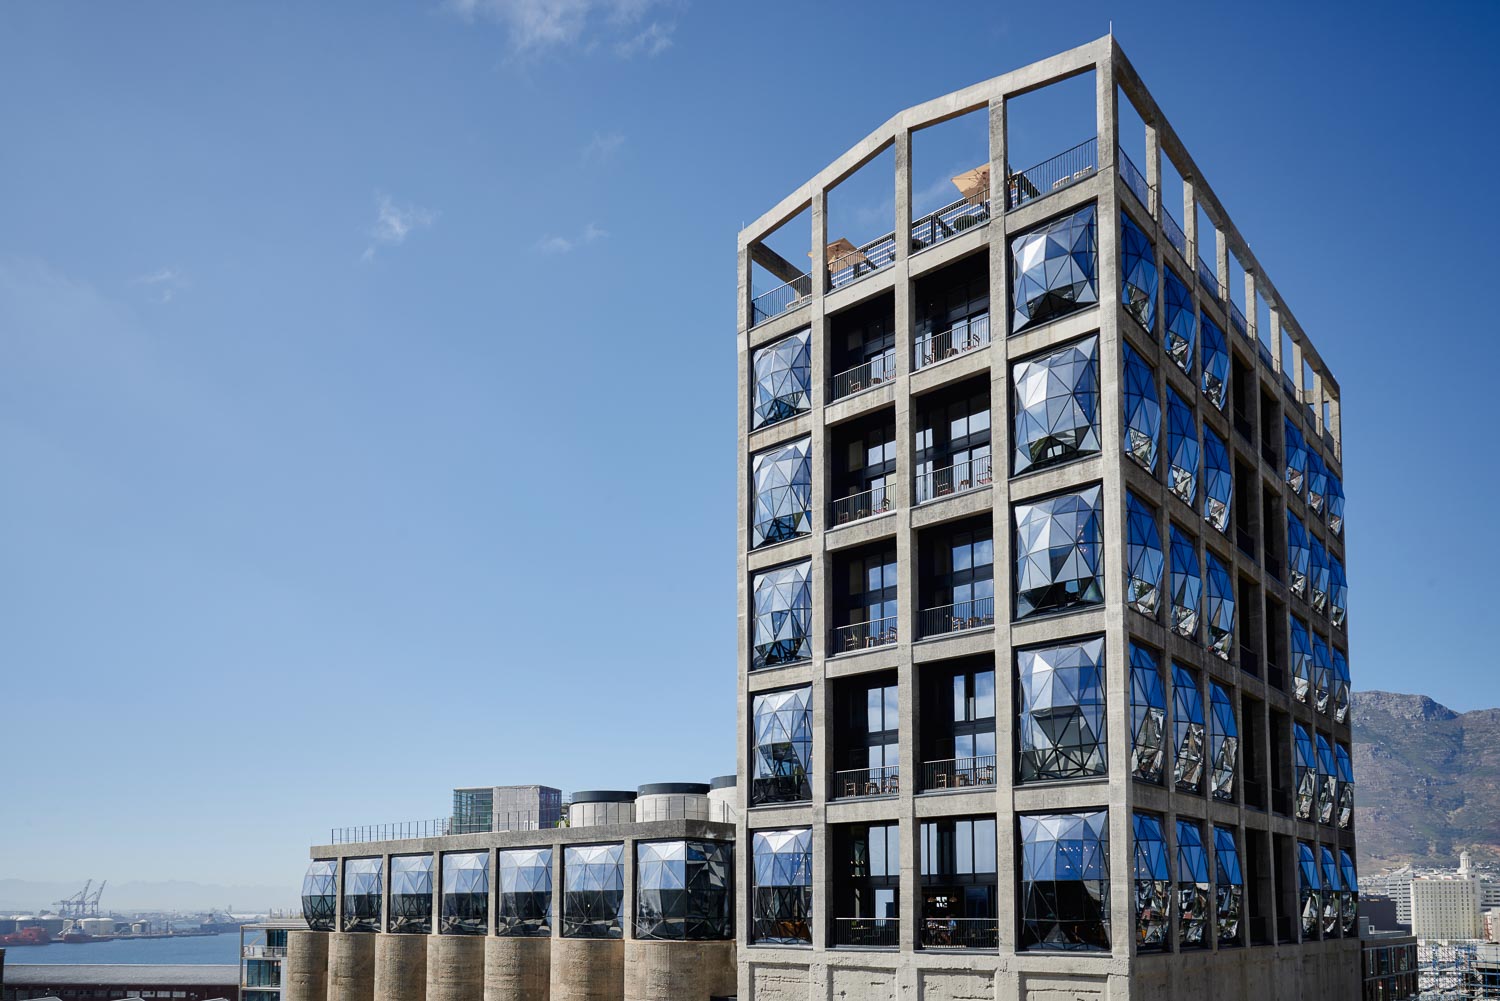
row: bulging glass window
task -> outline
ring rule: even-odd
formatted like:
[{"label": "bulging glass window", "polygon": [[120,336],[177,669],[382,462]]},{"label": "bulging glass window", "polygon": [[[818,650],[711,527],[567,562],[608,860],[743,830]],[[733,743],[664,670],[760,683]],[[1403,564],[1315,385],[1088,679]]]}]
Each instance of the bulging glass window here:
[{"label": "bulging glass window", "polygon": [[1315,705],[1317,712],[1325,714],[1330,713],[1333,685],[1332,665],[1328,646],[1322,638],[1315,633],[1311,636]]},{"label": "bulging glass window", "polygon": [[1344,494],[1341,480],[1329,472],[1327,479],[1327,490],[1326,507],[1327,523],[1332,534],[1337,537],[1342,535],[1344,522]]},{"label": "bulging glass window", "polygon": [[1244,880],[1234,830],[1223,827],[1214,827],[1216,871],[1217,935],[1219,947],[1239,944],[1240,927],[1243,911]]},{"label": "bulging glass window", "polygon": [[1328,825],[1334,822],[1337,799],[1337,767],[1332,749],[1327,739],[1321,734],[1316,734],[1317,783],[1316,808],[1318,823]]},{"label": "bulging glass window", "polygon": [[1126,598],[1128,605],[1142,614],[1155,619],[1160,603],[1160,593],[1165,563],[1165,558],[1157,525],[1155,509],[1140,499],[1132,492],[1127,492],[1127,565]]},{"label": "bulging glass window", "polygon": [[804,944],[812,941],[810,924],[813,910],[811,831],[807,829],[773,831],[756,831],[752,833],[753,876],[752,901],[752,940],[760,943],[783,944]]},{"label": "bulging glass window", "polygon": [[489,920],[489,885],[488,852],[451,853],[443,855],[441,861],[442,894],[441,899],[440,932],[444,934],[487,935]]},{"label": "bulging glass window", "polygon": [[1133,817],[1136,936],[1137,951],[1161,951],[1167,948],[1170,932],[1172,881],[1167,846],[1160,818],[1149,814],[1135,813]]},{"label": "bulging glass window", "polygon": [[342,930],[346,932],[379,932],[383,899],[383,858],[348,859],[344,861]]},{"label": "bulging glass window", "polygon": [[1340,919],[1343,935],[1348,936],[1354,933],[1357,923],[1357,907],[1359,892],[1356,865],[1349,852],[1340,850],[1340,865],[1342,880],[1342,894]]},{"label": "bulging glass window", "polygon": [[1298,879],[1302,934],[1304,938],[1316,938],[1321,922],[1321,901],[1322,889],[1320,876],[1312,847],[1305,842],[1297,842],[1298,860]]},{"label": "bulging glass window", "polygon": [[1324,510],[1327,491],[1328,475],[1320,454],[1315,450],[1309,448],[1307,458],[1307,502],[1310,509],[1315,513],[1321,514]]},{"label": "bulging glass window", "polygon": [[1207,580],[1207,597],[1208,649],[1224,660],[1229,661],[1233,646],[1235,629],[1235,603],[1233,582],[1228,571],[1210,550],[1205,553]]},{"label": "bulging glass window", "polygon": [[1284,431],[1286,463],[1285,468],[1285,481],[1295,495],[1302,496],[1306,487],[1307,451],[1304,439],[1299,429],[1291,419],[1284,417]]},{"label": "bulging glass window", "polygon": [[1354,779],[1349,751],[1342,743],[1335,746],[1335,763],[1337,775],[1337,824],[1340,829],[1348,830],[1352,825],[1354,804]]},{"label": "bulging glass window", "polygon": [[1021,816],[1021,949],[1107,951],[1110,947],[1110,923],[1107,810],[1094,812]]},{"label": "bulging glass window", "polygon": [[1196,318],[1193,296],[1188,286],[1178,278],[1171,268],[1165,270],[1164,297],[1164,314],[1165,326],[1163,338],[1163,348],[1182,371],[1192,374],[1193,364]]},{"label": "bulging glass window", "polygon": [[1016,363],[1012,368],[1015,399],[1013,473],[1018,474],[1100,452],[1098,338],[1094,335],[1039,357]]},{"label": "bulging glass window", "polygon": [[1337,937],[1339,933],[1340,886],[1342,882],[1338,866],[1331,850],[1325,846],[1319,846],[1319,854],[1322,866],[1322,884],[1324,888],[1322,918],[1322,933],[1325,938]]},{"label": "bulging glass window", "polygon": [[713,941],[733,939],[732,845],[721,842],[689,840],[637,844],[635,935],[638,939],[689,941]]},{"label": "bulging glass window", "polygon": [[603,939],[617,939],[623,936],[624,881],[623,876],[623,844],[606,844],[585,846],[568,846],[564,848],[562,936],[572,938]]},{"label": "bulging glass window", "polygon": [[810,579],[811,560],[755,574],[753,584],[754,612],[752,670],[811,659],[810,642],[812,606]]},{"label": "bulging glass window", "polygon": [[552,849],[527,849],[499,850],[498,857],[498,892],[497,935],[510,937],[545,937],[550,936],[553,892],[552,871]]},{"label": "bulging glass window", "polygon": [[755,493],[751,548],[788,540],[811,533],[811,438],[806,437],[755,455],[752,464]]},{"label": "bulging glass window", "polygon": [[1311,641],[1306,625],[1294,616],[1290,624],[1290,653],[1294,688],[1293,693],[1295,700],[1305,704],[1310,703],[1313,677],[1313,654]]},{"label": "bulging glass window", "polygon": [[1175,663],[1172,669],[1173,682],[1174,736],[1176,755],[1174,779],[1179,790],[1197,793],[1202,791],[1205,747],[1205,720],[1203,704],[1195,672]]},{"label": "bulging glass window", "polygon": [[391,857],[389,931],[393,933],[429,935],[432,930],[433,878],[433,857],[429,854],[419,855],[395,856]]},{"label": "bulging glass window", "polygon": [[1104,672],[1104,639],[1100,637],[1048,647],[1017,651],[1017,665],[1021,702],[1018,719],[1021,781],[1092,777],[1107,773],[1105,733],[1106,699]]},{"label": "bulging glass window", "polygon": [[1314,536],[1309,536],[1309,577],[1311,597],[1310,601],[1314,610],[1321,614],[1327,614],[1330,572],[1327,552],[1323,544]]},{"label": "bulging glass window", "polygon": [[1201,386],[1203,394],[1218,410],[1223,411],[1227,401],[1227,385],[1229,377],[1230,363],[1225,334],[1208,315],[1201,315],[1202,355],[1202,373]]},{"label": "bulging glass window", "polygon": [[1167,400],[1167,435],[1168,487],[1180,499],[1190,505],[1194,504],[1197,492],[1200,449],[1196,418],[1193,410],[1169,385],[1166,390]]},{"label": "bulging glass window", "polygon": [[1342,651],[1334,648],[1331,654],[1332,668],[1334,681],[1333,716],[1337,723],[1344,723],[1348,716],[1350,705],[1350,695],[1352,682],[1346,657]]},{"label": "bulging glass window", "polygon": [[1233,705],[1228,693],[1218,682],[1210,682],[1210,749],[1212,765],[1210,787],[1214,798],[1231,802],[1234,797],[1234,783],[1238,758],[1238,731]]},{"label": "bulging glass window", "polygon": [[1171,555],[1170,584],[1172,596],[1172,628],[1178,635],[1191,639],[1197,636],[1200,619],[1202,599],[1202,582],[1195,542],[1174,524],[1170,529],[1170,549]]},{"label": "bulging glass window", "polygon": [[1124,449],[1126,454],[1148,471],[1155,472],[1161,424],[1161,410],[1153,369],[1128,343],[1122,343],[1124,358]]},{"label": "bulging glass window", "polygon": [[1132,750],[1131,775],[1137,779],[1158,784],[1162,781],[1165,747],[1166,698],[1158,659],[1151,650],[1132,642],[1130,648],[1131,701],[1132,715]]},{"label": "bulging glass window", "polygon": [[1102,603],[1104,599],[1102,541],[1101,488],[1097,485],[1078,491],[1015,506],[1016,542],[1016,618]]},{"label": "bulging glass window", "polygon": [[1317,763],[1312,740],[1307,731],[1301,724],[1294,723],[1294,776],[1296,784],[1294,798],[1294,812],[1297,819],[1309,821],[1313,820],[1317,789]]},{"label": "bulging glass window", "polygon": [[1289,583],[1293,593],[1299,597],[1306,597],[1311,558],[1308,533],[1301,519],[1289,509],[1287,515],[1287,535]]},{"label": "bulging glass window", "polygon": [[1153,247],[1146,235],[1125,213],[1121,212],[1121,263],[1122,279],[1121,302],[1129,313],[1149,331],[1154,330],[1158,278]]},{"label": "bulging glass window", "polygon": [[1179,925],[1181,946],[1185,948],[1206,946],[1208,942],[1210,888],[1208,860],[1200,829],[1196,823],[1180,820],[1176,824]]},{"label": "bulging glass window", "polygon": [[752,706],[755,745],[753,749],[751,804],[756,805],[810,800],[811,751],[812,743],[811,687],[754,695]]},{"label": "bulging glass window", "polygon": [[1067,216],[1062,217],[1011,240],[1012,312],[1011,333],[1016,333],[1098,303],[1097,280],[1097,231],[1095,206],[1090,204]]},{"label": "bulging glass window", "polygon": [[1344,565],[1338,557],[1330,555],[1329,562],[1328,606],[1330,622],[1336,627],[1343,628],[1347,616],[1348,586]]},{"label": "bulging glass window", "polygon": [[752,428],[759,428],[790,418],[811,409],[810,377],[810,331],[804,330],[755,351],[753,356],[754,384]]},{"label": "bulging glass window", "polygon": [[316,931],[333,931],[337,906],[337,862],[333,860],[315,860],[309,866],[304,877],[301,895],[303,914],[310,929]]},{"label": "bulging glass window", "polygon": [[1205,521],[1222,533],[1227,533],[1233,497],[1233,487],[1231,465],[1227,449],[1223,441],[1212,428],[1205,426],[1203,430],[1203,476],[1205,492],[1203,514]]}]

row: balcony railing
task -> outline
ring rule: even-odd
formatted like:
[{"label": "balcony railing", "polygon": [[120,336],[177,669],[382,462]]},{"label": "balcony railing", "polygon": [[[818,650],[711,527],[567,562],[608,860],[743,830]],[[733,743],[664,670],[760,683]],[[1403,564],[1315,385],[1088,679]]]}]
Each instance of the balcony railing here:
[{"label": "balcony railing", "polygon": [[994,950],[998,948],[998,921],[994,918],[956,918],[933,917],[923,919],[920,931],[922,948]]},{"label": "balcony railing", "polygon": [[1241,411],[1235,410],[1233,416],[1233,423],[1236,431],[1249,445],[1254,443],[1254,426],[1250,419]]},{"label": "balcony railing", "polygon": [[885,766],[872,768],[835,771],[832,794],[834,799],[846,799],[899,794],[899,766]]},{"label": "balcony railing", "polygon": [[1205,261],[1200,255],[1197,259],[1197,277],[1205,292],[1220,301],[1223,297],[1223,291],[1218,281],[1216,270]]},{"label": "balcony railing", "polygon": [[990,344],[990,315],[985,313],[967,319],[942,332],[917,335],[914,344],[914,369],[920,370],[944,360],[961,355]]},{"label": "balcony railing", "polygon": [[1011,174],[1007,181],[1007,209],[1016,209],[1036,199],[1069,186],[1094,174],[1097,168],[1097,138],[1092,138],[1072,148],[1028,169]]},{"label": "balcony railing", "polygon": [[914,253],[939,243],[968,229],[987,223],[990,217],[989,198],[985,197],[979,200],[965,198],[945,206],[913,222],[911,233],[911,249]]},{"label": "balcony railing", "polygon": [[1280,557],[1267,553],[1264,559],[1264,566],[1268,574],[1277,581],[1282,581],[1282,566]]},{"label": "balcony railing", "polygon": [[1246,319],[1241,309],[1231,298],[1229,302],[1229,308],[1231,324],[1238,332],[1241,336],[1248,340],[1249,339],[1247,323]]},{"label": "balcony railing", "polygon": [[849,369],[834,376],[832,400],[839,400],[884,383],[896,377],[893,349],[862,364]]},{"label": "balcony railing", "polygon": [[920,634],[923,638],[949,634],[967,630],[994,626],[994,597],[986,597],[923,610],[921,614],[921,627]]},{"label": "balcony railing", "polygon": [[916,485],[917,489],[916,502],[921,502],[990,485],[992,481],[992,456],[986,455],[958,462],[950,466],[921,474],[917,478]]},{"label": "balcony railing", "polygon": [[893,506],[892,492],[895,486],[895,480],[888,478],[885,484],[835,500],[831,506],[832,524],[836,526],[860,520],[890,511]]},{"label": "balcony railing", "polygon": [[1136,167],[1122,149],[1118,153],[1120,173],[1125,182],[1127,187],[1144,208],[1150,209],[1149,186],[1145,177]]},{"label": "balcony railing", "polygon": [[810,302],[812,289],[810,274],[803,274],[787,282],[752,298],[752,326]]},{"label": "balcony railing", "polygon": [[1256,560],[1255,538],[1252,532],[1242,526],[1236,526],[1236,542],[1238,550],[1252,561]]},{"label": "balcony railing", "polygon": [[287,947],[283,946],[253,945],[244,945],[242,949],[242,958],[284,958],[287,953]]},{"label": "balcony railing", "polygon": [[[1254,650],[1241,645],[1239,649],[1239,662],[1241,670],[1258,678],[1260,674],[1260,661],[1259,654]],[[1255,634],[1259,630],[1246,630],[1247,634]]]},{"label": "balcony railing", "polygon": [[1266,791],[1263,783],[1247,780],[1243,782],[1245,802],[1247,807],[1264,811],[1266,807]]},{"label": "balcony railing", "polygon": [[1163,228],[1170,242],[1184,259],[1186,258],[1186,237],[1180,225],[1170,211],[1163,208],[1161,215]]},{"label": "balcony railing", "polygon": [[849,252],[828,262],[829,290],[837,289],[867,275],[891,265],[894,261],[896,244],[894,232],[864,244]]},{"label": "balcony railing", "polygon": [[1267,684],[1279,690],[1286,691],[1285,674],[1281,667],[1268,659],[1266,666],[1266,680]]},{"label": "balcony railing", "polygon": [[834,918],[833,946],[896,948],[899,944],[899,918]]},{"label": "balcony railing", "polygon": [[1278,456],[1275,447],[1268,442],[1263,440],[1260,449],[1260,454],[1267,464],[1274,468],[1278,466]]},{"label": "balcony railing", "polygon": [[884,618],[837,627],[833,630],[830,646],[830,654],[834,655],[894,644],[897,640],[897,617],[892,616]]},{"label": "balcony railing", "polygon": [[1292,816],[1292,805],[1290,793],[1284,789],[1272,788],[1270,797],[1272,812],[1288,817]]},{"label": "balcony railing", "polygon": [[1274,367],[1273,357],[1268,347],[1264,342],[1257,343],[1258,353],[1264,365],[1269,369]]},{"label": "balcony railing", "polygon": [[923,782],[922,791],[926,792],[973,787],[995,786],[997,779],[996,756],[989,756],[958,758],[923,763]]}]

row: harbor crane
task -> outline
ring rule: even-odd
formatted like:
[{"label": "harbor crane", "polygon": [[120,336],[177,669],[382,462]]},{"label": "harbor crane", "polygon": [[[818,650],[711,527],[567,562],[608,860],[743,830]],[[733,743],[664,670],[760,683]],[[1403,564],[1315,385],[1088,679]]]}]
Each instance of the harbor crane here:
[{"label": "harbor crane", "polygon": [[81,891],[54,904],[60,916],[66,918],[99,917],[100,898],[108,880],[102,881],[91,894],[92,881],[90,878]]}]

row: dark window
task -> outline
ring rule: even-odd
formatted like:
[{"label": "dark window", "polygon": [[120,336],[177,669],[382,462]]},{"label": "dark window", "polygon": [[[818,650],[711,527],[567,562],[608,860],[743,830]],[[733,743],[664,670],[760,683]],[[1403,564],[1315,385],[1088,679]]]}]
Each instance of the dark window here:
[{"label": "dark window", "polygon": [[920,943],[925,948],[996,948],[998,943],[997,907],[996,822],[992,816],[924,822],[921,826],[920,867],[922,881]]}]

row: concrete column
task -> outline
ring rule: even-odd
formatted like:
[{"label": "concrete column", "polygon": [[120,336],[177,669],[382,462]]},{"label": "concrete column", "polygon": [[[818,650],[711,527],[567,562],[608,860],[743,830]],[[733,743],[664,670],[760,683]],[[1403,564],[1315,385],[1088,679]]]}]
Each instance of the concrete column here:
[{"label": "concrete column", "polygon": [[624,942],[620,940],[558,938],[553,941],[553,952],[550,967],[550,1001],[624,1001]]},{"label": "concrete column", "polygon": [[485,937],[470,935],[427,935],[426,1001],[482,1001],[485,976]]},{"label": "concrete column", "polygon": [[327,981],[330,933],[292,930],[288,932],[287,954],[283,966],[283,1001],[328,1001]]},{"label": "concrete column", "polygon": [[634,939],[634,926],[636,871],[636,849],[634,839],[626,839],[622,845],[622,899],[620,907],[620,916],[623,938],[627,941]]},{"label": "concrete column", "polygon": [[1188,269],[1191,273],[1188,277],[1188,286],[1193,287],[1196,274],[1196,257],[1199,253],[1198,242],[1197,205],[1194,181],[1184,175],[1183,182],[1183,231],[1186,241],[1186,253]]},{"label": "concrete column", "polygon": [[1297,390],[1296,398],[1300,404],[1304,398],[1303,391],[1304,353],[1300,338],[1295,331],[1290,332],[1292,349],[1292,356],[1290,364],[1290,371],[1293,385]]},{"label": "concrete column", "polygon": [[811,286],[814,299],[811,307],[821,313],[821,299],[828,289],[827,253],[826,191],[820,190],[814,193],[810,213],[812,224],[811,271]]},{"label": "concrete column", "polygon": [[483,1001],[549,1001],[551,990],[551,963],[552,941],[550,937],[515,937],[493,936],[485,939],[485,971]]},{"label": "concrete column", "polygon": [[[899,812],[901,835],[898,856],[901,889],[898,895],[899,941],[903,950],[914,948],[917,914],[915,844],[915,796],[920,768],[916,744],[919,690],[910,654],[920,623],[920,598],[916,570],[916,534],[912,527],[916,467],[914,445],[916,419],[910,393],[910,377],[913,366],[916,306],[907,260],[900,260],[894,286],[896,380],[895,399],[895,440],[897,452],[897,502],[895,540],[897,558],[898,656],[898,702],[900,803]],[[909,217],[909,132],[907,136],[907,193]]]},{"label": "concrete column", "polygon": [[1159,133],[1152,123],[1146,122],[1146,161],[1145,168],[1150,200],[1148,207],[1152,217],[1159,220],[1161,199],[1161,154]]},{"label": "concrete column", "polygon": [[895,172],[895,261],[899,266],[908,257],[911,245],[911,131],[903,129],[897,132],[894,144]]},{"label": "concrete column", "polygon": [[1330,394],[1328,398],[1329,406],[1329,416],[1328,420],[1329,430],[1334,440],[1334,451],[1337,458],[1342,459],[1341,414],[1341,402],[1337,394]]},{"label": "concrete column", "polygon": [[377,936],[369,933],[354,933],[337,932],[329,934],[327,1001],[372,1001],[374,994],[375,941]]},{"label": "concrete column", "polygon": [[425,1001],[428,946],[428,935],[386,934],[375,935],[374,960],[374,996],[377,1001]]},{"label": "concrete column", "polygon": [[[1232,302],[1232,296],[1230,292],[1230,272],[1229,257],[1230,251],[1227,236],[1221,226],[1216,233],[1215,262],[1218,279],[1221,291],[1227,301]],[[1226,302],[1226,312],[1228,312],[1228,302]]]},{"label": "concrete column", "polygon": [[733,941],[667,942],[634,940],[624,944],[624,1001],[707,1001],[711,998],[729,996],[736,988],[736,950]]},{"label": "concrete column", "polygon": [[1284,363],[1279,312],[1274,302],[1268,302],[1268,311],[1270,326],[1268,338],[1275,372],[1279,374],[1284,370]]}]

